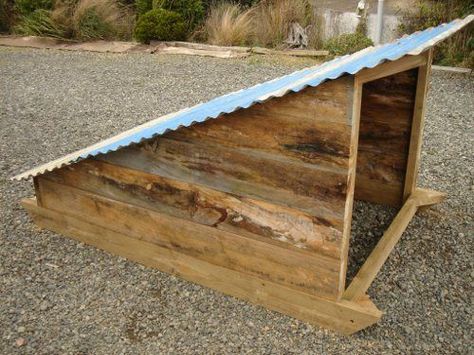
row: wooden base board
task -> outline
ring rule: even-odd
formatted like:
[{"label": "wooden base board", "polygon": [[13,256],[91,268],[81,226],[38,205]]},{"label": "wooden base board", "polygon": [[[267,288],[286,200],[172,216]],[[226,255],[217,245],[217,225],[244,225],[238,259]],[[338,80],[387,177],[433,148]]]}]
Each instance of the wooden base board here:
[{"label": "wooden base board", "polygon": [[35,199],[23,199],[22,204],[39,226],[51,230],[112,253],[177,276],[238,298],[246,300],[251,302],[310,323],[334,330],[347,335],[354,333],[375,323],[381,318],[382,312],[366,297],[356,301],[349,301],[345,300],[333,301],[322,298],[261,279],[255,276],[232,270],[202,261],[197,259],[151,243],[135,239],[70,215],[63,214],[47,209],[38,206]]}]

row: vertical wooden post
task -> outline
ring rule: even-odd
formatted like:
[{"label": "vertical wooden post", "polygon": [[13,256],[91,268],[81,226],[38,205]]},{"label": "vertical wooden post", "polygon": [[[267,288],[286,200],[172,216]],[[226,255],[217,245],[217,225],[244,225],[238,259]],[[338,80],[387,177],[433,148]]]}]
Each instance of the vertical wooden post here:
[{"label": "vertical wooden post", "polygon": [[426,100],[430,77],[433,49],[431,49],[425,54],[426,60],[425,65],[419,66],[415,102],[411,130],[410,142],[404,187],[403,201],[406,201],[416,188],[417,179],[420,160],[421,148],[422,143]]},{"label": "vertical wooden post", "polygon": [[351,114],[351,138],[350,153],[348,175],[347,194],[344,215],[343,238],[341,253],[341,263],[339,286],[340,295],[341,297],[345,289],[345,285],[348,259],[348,255],[351,229],[354,194],[356,173],[356,169],[358,146],[360,119],[362,92],[362,84],[356,76],[353,82],[352,106],[350,116]]}]

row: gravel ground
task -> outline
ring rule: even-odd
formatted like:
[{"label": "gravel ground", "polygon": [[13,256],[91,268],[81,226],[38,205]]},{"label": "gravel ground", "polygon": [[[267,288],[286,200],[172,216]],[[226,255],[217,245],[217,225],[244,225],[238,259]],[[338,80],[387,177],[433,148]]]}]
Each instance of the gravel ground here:
[{"label": "gravel ground", "polygon": [[[351,337],[343,337],[296,320],[249,304],[64,238],[47,231],[38,231],[18,204],[20,198],[32,195],[32,182],[10,182],[10,176],[163,114],[295,70],[289,66],[252,60],[225,60],[191,57],[139,55],[117,55],[22,49],[0,48],[0,333],[0,353],[62,354],[163,353],[298,353],[362,354],[399,353],[445,353],[468,354],[473,340],[472,317],[473,242],[473,144],[474,81],[467,76],[434,73],[427,114],[426,136],[422,159],[421,185],[449,192],[449,199],[445,203],[416,216],[369,291],[375,303],[386,313],[380,323]],[[357,202],[354,219],[354,245],[351,250],[351,274],[367,254],[366,249],[376,243],[395,211],[385,208]]]}]

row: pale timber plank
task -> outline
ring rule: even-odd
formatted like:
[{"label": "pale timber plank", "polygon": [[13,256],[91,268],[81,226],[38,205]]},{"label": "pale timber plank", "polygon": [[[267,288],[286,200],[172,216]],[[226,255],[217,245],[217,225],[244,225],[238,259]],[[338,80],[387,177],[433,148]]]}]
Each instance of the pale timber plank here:
[{"label": "pale timber plank", "polygon": [[347,179],[348,190],[345,203],[344,216],[344,223],[341,253],[340,276],[338,284],[339,290],[341,293],[345,290],[345,286],[348,258],[349,244],[351,231],[354,195],[355,190],[356,172],[356,166],[358,154],[358,145],[360,126],[361,103],[362,91],[362,86],[356,78],[353,83],[353,95],[351,111],[351,122],[352,122],[349,160],[348,165],[349,167]]},{"label": "pale timber plank", "polygon": [[383,64],[377,66],[373,68],[367,68],[360,71],[356,76],[360,83],[364,83],[375,80],[415,68],[425,64],[425,54],[421,54],[414,56],[408,55],[400,59],[393,61],[389,61]]}]

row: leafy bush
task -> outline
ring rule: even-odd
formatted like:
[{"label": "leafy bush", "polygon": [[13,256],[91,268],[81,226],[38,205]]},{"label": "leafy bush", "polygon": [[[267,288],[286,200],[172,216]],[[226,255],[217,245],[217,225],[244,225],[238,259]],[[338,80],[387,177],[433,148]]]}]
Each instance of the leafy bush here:
[{"label": "leafy bush", "polygon": [[[54,2],[53,0],[15,0],[15,10],[21,15],[25,16],[31,14],[36,10],[43,9],[47,10],[51,10],[53,8]],[[38,15],[41,16],[43,15]]]},{"label": "leafy bush", "polygon": [[201,0],[153,0],[153,8],[162,8],[167,10],[176,12],[182,16],[187,26],[187,31],[189,32],[195,28],[202,21],[204,17],[204,8]]},{"label": "leafy bush", "polygon": [[353,53],[373,45],[372,40],[359,32],[354,33],[344,34],[339,36],[328,39],[324,45],[324,49],[329,50],[330,54],[338,56]]},{"label": "leafy bush", "polygon": [[148,43],[152,40],[159,40],[163,41],[174,40],[182,40],[185,38],[186,30],[186,26],[182,16],[175,12],[159,8],[151,10],[139,17],[139,18],[134,31],[134,37],[139,41],[143,43]]},{"label": "leafy bush", "polygon": [[135,0],[135,8],[138,16],[140,16],[153,9],[153,0]]},{"label": "leafy bush", "polygon": [[206,34],[208,42],[212,44],[229,46],[232,45],[242,45],[250,42],[253,32],[253,26],[251,14],[252,10],[244,10],[238,5],[228,2],[224,2],[211,7],[210,12],[205,23],[205,27],[204,30]]},{"label": "leafy bush", "polygon": [[[468,15],[474,11],[474,5],[472,0],[453,0],[449,1],[435,0],[430,1],[424,0],[418,0],[413,7],[402,13],[402,20],[399,29],[400,34],[408,34],[451,21],[457,18],[461,18]],[[438,64],[447,65],[461,65],[474,68],[474,43],[473,30],[474,26],[471,25],[463,30],[458,32],[435,47],[434,54],[434,62]]]},{"label": "leafy bush", "polygon": [[21,35],[34,36],[46,36],[59,38],[63,38],[63,29],[60,27],[52,20],[50,11],[42,9],[38,9],[27,15],[22,16],[19,23],[13,28],[14,32]]}]

